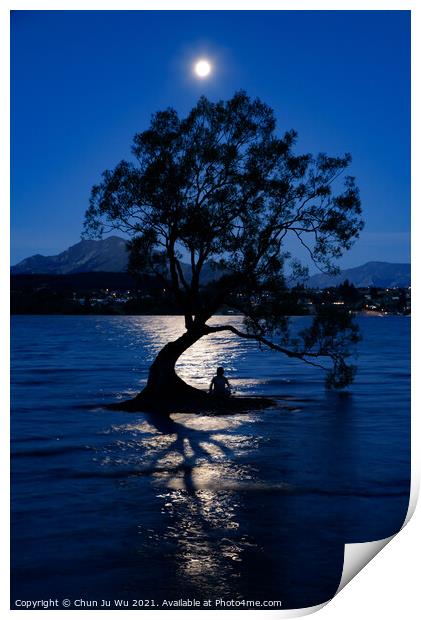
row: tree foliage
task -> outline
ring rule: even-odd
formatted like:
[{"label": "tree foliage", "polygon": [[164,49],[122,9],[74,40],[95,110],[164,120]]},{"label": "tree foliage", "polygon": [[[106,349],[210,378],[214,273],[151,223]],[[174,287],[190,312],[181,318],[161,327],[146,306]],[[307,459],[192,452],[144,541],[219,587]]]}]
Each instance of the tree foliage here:
[{"label": "tree foliage", "polygon": [[[95,237],[117,229],[129,237],[131,269],[154,273],[173,294],[184,314],[186,329],[207,332],[229,330],[241,337],[254,339],[263,345],[316,365],[318,358],[329,358],[328,384],[340,388],[352,381],[354,369],[345,362],[358,339],[358,332],[350,316],[319,308],[311,326],[297,337],[290,334],[289,321],[283,310],[289,294],[284,272],[304,273],[305,269],[285,248],[286,239],[292,238],[304,248],[310,260],[322,271],[336,272],[335,261],[352,245],[362,228],[360,197],[354,178],[344,174],[351,162],[350,154],[336,157],[295,153],[296,131],[289,131],[278,137],[273,110],[258,99],[253,100],[241,90],[229,100],[212,103],[203,96],[184,120],[171,108],[155,113],[148,129],[135,135],[131,161],[122,161],[112,170],[105,171],[99,184],[94,186],[85,220],[85,233]],[[209,327],[206,321],[227,303],[244,315],[244,331],[225,325]],[[215,280],[205,287],[204,274],[212,265]],[[187,260],[189,271],[182,267]]]}]

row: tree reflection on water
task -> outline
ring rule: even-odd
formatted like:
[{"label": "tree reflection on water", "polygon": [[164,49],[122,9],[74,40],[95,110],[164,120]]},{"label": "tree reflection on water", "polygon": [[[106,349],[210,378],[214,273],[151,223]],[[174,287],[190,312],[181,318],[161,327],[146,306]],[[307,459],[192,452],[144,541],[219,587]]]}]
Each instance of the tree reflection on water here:
[{"label": "tree reflection on water", "polygon": [[238,457],[256,449],[259,438],[241,432],[241,426],[254,422],[253,413],[226,417],[182,414],[175,414],[168,418],[148,415],[139,422],[114,427],[114,431],[132,435],[125,448],[119,440],[119,455],[118,462],[110,455],[103,461],[104,465],[114,464],[129,469],[133,476],[149,475],[155,493],[162,501],[162,514],[166,522],[165,531],[153,528],[146,531],[141,524],[138,531],[148,542],[143,544],[143,552],[150,552],[158,543],[163,555],[171,553],[181,583],[188,583],[203,595],[216,591],[221,595],[232,595],[238,571],[244,552],[258,546],[239,524],[238,510],[242,502],[241,492],[249,489],[262,487],[256,468],[250,464],[238,462]]}]

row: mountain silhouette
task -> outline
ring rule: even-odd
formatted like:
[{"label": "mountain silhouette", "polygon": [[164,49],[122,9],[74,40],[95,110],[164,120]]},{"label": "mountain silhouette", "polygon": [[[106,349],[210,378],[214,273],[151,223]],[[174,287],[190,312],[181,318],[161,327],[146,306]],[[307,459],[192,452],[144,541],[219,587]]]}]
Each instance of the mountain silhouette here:
[{"label": "mountain silhouette", "polygon": [[[125,273],[127,269],[129,256],[126,239],[116,236],[112,236],[101,240],[83,240],[57,255],[45,256],[38,254],[28,257],[11,267],[11,274],[15,276],[20,275],[63,275],[100,272],[115,273]],[[209,264],[205,264],[202,273],[202,282],[206,283],[217,278],[217,271]],[[185,276],[189,278],[191,274],[191,265],[181,262],[181,267]]]},{"label": "mountain silhouette", "polygon": [[38,254],[27,258],[18,263],[11,268],[11,274],[68,274],[86,272],[123,272],[127,271],[128,255],[125,240],[117,236],[112,236],[102,240],[83,240],[57,255],[51,256],[45,256]]},{"label": "mountain silhouette", "polygon": [[408,287],[411,283],[411,265],[408,263],[392,263],[377,261],[372,261],[360,266],[348,269],[342,270],[340,274],[334,276],[330,276],[322,273],[313,275],[309,277],[305,284],[309,288],[323,289],[332,286],[336,286],[347,280],[358,288],[369,287],[378,287],[382,288],[391,287]]},{"label": "mountain silhouette", "polygon": [[[102,240],[83,240],[57,255],[51,256],[45,256],[38,254],[27,258],[18,263],[11,268],[11,274],[16,275],[45,274],[58,275],[94,272],[125,273],[127,269],[128,261],[128,254],[126,242],[122,237],[112,236]],[[392,263],[377,261],[373,261],[354,268],[342,270],[340,274],[333,276],[322,274],[316,274],[309,277],[304,283],[309,288],[324,288],[340,284],[346,280],[358,287],[405,287],[409,286],[411,281],[410,276],[411,267],[409,263]],[[217,272],[212,269],[211,265],[205,265],[203,272],[203,282],[205,283],[217,277]],[[182,268],[185,275],[189,277],[191,273],[190,265],[182,263]]]}]

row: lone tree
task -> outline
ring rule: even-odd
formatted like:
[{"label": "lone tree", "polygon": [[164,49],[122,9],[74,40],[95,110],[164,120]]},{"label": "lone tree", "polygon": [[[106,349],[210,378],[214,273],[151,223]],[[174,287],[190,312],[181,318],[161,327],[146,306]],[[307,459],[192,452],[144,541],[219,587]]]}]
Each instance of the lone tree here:
[{"label": "lone tree", "polygon": [[[287,265],[294,273],[303,272],[303,266],[285,250],[285,240],[290,236],[305,249],[310,260],[323,272],[337,272],[334,261],[353,244],[362,228],[360,198],[353,177],[342,175],[352,161],[349,153],[341,157],[298,155],[292,151],[298,134],[290,130],[281,137],[276,136],[274,111],[258,99],[253,100],[242,90],[229,100],[213,103],[203,96],[184,120],[171,107],[152,116],[150,128],[134,137],[132,162],[122,161],[111,171],[104,171],[100,184],[93,187],[89,206],[85,218],[85,234],[97,237],[116,229],[129,236],[130,270],[157,275],[171,294],[184,316],[186,333],[162,349],[151,366],[146,387],[131,403],[131,409],[163,407],[163,394],[170,394],[171,403],[177,407],[206,402],[209,396],[187,384],[174,371],[179,356],[203,336],[228,331],[285,355],[324,368],[328,386],[340,388],[352,382],[356,368],[346,362],[353,344],[359,340],[358,330],[348,313],[318,308],[310,327],[292,336],[286,309],[291,307],[285,273]],[[209,326],[208,321],[220,308],[229,306],[244,316],[243,329],[227,324]],[[214,269],[214,281],[205,285],[204,274]],[[189,270],[185,269],[182,261],[189,261]],[[328,362],[327,366],[319,362],[323,357]]]}]

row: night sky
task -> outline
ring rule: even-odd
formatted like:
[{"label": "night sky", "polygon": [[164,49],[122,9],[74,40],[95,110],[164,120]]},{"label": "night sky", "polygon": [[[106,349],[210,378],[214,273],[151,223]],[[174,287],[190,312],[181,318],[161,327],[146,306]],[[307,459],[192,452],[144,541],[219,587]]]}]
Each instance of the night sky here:
[{"label": "night sky", "polygon": [[[294,127],[298,132],[297,152],[326,152],[332,155],[350,152],[354,158],[350,173],[356,176],[361,192],[366,227],[353,249],[340,261],[343,267],[355,266],[370,260],[409,262],[410,192],[410,13],[406,11],[16,11],[12,12],[12,201],[11,224],[12,264],[32,254],[56,254],[79,241],[90,191],[104,169],[113,167],[123,158],[129,158],[133,134],[147,128],[153,112],[171,106],[184,116],[203,93],[212,100],[230,98],[237,89],[244,89],[252,96],[257,96],[274,108],[280,133]],[[209,58],[215,70],[205,81],[192,77],[192,64],[201,57]]]}]

